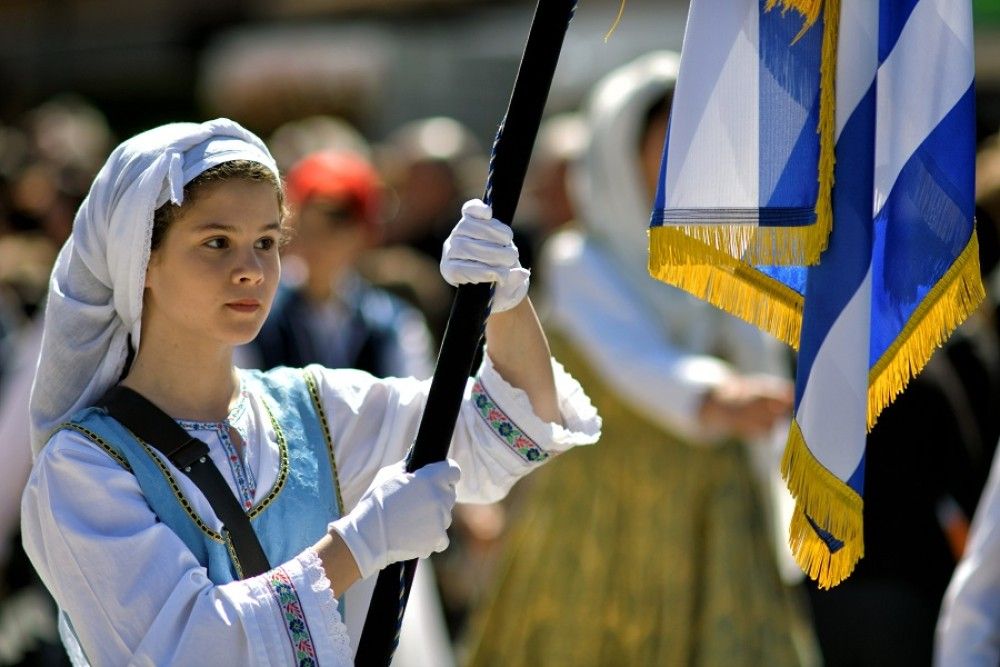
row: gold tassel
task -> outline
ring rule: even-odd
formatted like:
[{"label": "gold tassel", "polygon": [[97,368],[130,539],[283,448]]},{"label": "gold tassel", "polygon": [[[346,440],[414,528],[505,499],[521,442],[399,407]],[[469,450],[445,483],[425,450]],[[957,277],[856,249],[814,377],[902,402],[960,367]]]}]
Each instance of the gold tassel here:
[{"label": "gold tassel", "polygon": [[[781,465],[781,472],[796,503],[796,508],[790,527],[789,543],[796,561],[811,578],[817,581],[821,588],[829,588],[838,584],[850,574],[864,553],[863,536],[863,499],[823,466],[809,450],[797,422],[793,420]],[[804,516],[808,516],[818,525],[844,544],[835,554],[818,535]]]},{"label": "gold tassel", "polygon": [[649,272],[651,276],[683,290],[769,333],[794,348],[798,348],[801,324],[802,298],[797,292],[711,245],[689,236],[680,228],[669,226],[653,227],[649,233]]},{"label": "gold tassel", "polygon": [[868,430],[873,427],[883,409],[893,402],[913,377],[923,369],[933,353],[979,305],[985,296],[980,274],[978,238],[974,230],[968,244],[942,278],[937,282],[911,316],[904,328],[870,371],[867,410]]}]

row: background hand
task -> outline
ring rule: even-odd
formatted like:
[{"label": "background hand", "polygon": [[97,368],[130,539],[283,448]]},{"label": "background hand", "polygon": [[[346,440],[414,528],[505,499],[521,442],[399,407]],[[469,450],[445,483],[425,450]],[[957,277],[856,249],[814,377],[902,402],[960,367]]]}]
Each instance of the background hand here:
[{"label": "background hand", "polygon": [[754,439],[768,435],[779,421],[788,418],[793,407],[794,391],[792,383],[780,378],[763,375],[740,376],[734,375],[707,394],[699,412],[699,418],[705,429],[714,435],[734,436],[743,439]]}]

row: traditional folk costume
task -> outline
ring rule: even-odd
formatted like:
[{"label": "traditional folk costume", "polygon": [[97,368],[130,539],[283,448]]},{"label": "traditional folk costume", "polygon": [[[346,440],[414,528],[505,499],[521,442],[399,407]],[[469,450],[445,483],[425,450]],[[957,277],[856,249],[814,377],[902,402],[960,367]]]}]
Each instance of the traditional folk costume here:
[{"label": "traditional folk costume", "polygon": [[[261,141],[229,120],[166,126],[138,135],[115,150],[96,180],[55,267],[46,321],[71,325],[47,327],[32,399],[35,463],[21,506],[25,549],[62,610],[61,631],[75,664],[131,664],[350,665],[375,579],[359,582],[338,600],[311,545],[327,532],[327,523],[354,507],[379,469],[402,458],[415,435],[430,383],[409,379],[378,380],[364,372],[313,367],[269,372],[240,371],[241,397],[226,420],[216,423],[179,421],[183,429],[209,444],[210,457],[247,511],[273,569],[245,581],[217,517],[191,479],[101,411],[90,407],[124,369],[128,335],[137,344],[153,210],[169,199],[181,203],[184,184],[209,167],[231,160],[250,159],[277,171]],[[502,497],[517,479],[560,451],[597,440],[600,420],[577,383],[553,363],[564,427],[544,422],[533,413],[526,394],[504,382],[487,359],[469,384],[450,452],[464,470],[457,491],[459,500],[486,502]],[[232,444],[234,432],[245,442],[241,453]]]},{"label": "traditional folk costume", "polygon": [[[268,369],[280,366],[303,367],[315,363],[327,368],[349,368],[366,371],[376,377],[430,377],[434,369],[431,337],[422,314],[399,297],[368,282],[351,267],[345,267],[325,300],[312,299],[304,283],[310,263],[286,252],[282,280],[264,325],[253,342],[237,348],[234,358],[238,367]],[[292,205],[301,208],[317,197],[338,202],[353,213],[350,222],[359,231],[377,235],[383,222],[379,178],[373,167],[360,157],[346,151],[323,151],[298,159],[285,175],[286,193]],[[432,665],[439,667],[454,667],[455,661],[432,565],[428,562],[416,569],[393,663],[397,667]],[[298,274],[288,268],[291,260],[304,262]]]},{"label": "traditional folk costume", "polygon": [[758,497],[759,483],[745,443],[715,440],[700,429],[695,414],[707,391],[735,372],[786,375],[780,346],[743,323],[646,276],[646,226],[650,200],[643,192],[637,151],[647,110],[672,89],[677,60],[657,54],[625,67],[605,80],[590,99],[591,142],[574,184],[583,230],[556,234],[543,250],[548,336],[555,352],[584,384],[603,418],[602,447],[557,462],[533,479],[500,566],[494,594],[485,600],[470,646],[475,667],[533,665],[793,665],[799,661],[791,638],[794,622],[776,566],[767,516]]}]

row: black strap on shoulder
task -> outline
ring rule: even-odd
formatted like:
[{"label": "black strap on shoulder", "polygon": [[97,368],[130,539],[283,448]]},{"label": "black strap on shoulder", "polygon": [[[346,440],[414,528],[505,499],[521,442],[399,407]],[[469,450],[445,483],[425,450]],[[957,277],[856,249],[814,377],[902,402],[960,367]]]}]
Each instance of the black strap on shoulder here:
[{"label": "black strap on shoulder", "polygon": [[243,577],[255,576],[270,569],[266,556],[245,512],[210,457],[208,445],[203,441],[190,435],[168,415],[138,392],[119,385],[109,390],[97,404],[138,437],[156,448],[189,477],[204,495],[229,534]]}]

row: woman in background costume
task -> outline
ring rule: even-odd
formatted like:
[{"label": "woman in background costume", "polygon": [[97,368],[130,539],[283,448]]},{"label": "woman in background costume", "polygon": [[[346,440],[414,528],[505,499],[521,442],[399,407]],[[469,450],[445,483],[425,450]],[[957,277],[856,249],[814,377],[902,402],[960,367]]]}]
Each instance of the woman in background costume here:
[{"label": "woman in background costume", "polygon": [[574,182],[580,228],[555,234],[542,252],[548,310],[547,330],[560,358],[584,384],[603,418],[603,446],[557,462],[534,479],[500,567],[493,598],[487,596],[471,647],[473,665],[792,665],[801,662],[792,639],[796,622],[776,566],[772,534],[754,468],[777,471],[776,447],[759,442],[778,432],[791,407],[791,391],[781,345],[747,325],[648,276],[646,232],[678,61],[675,54],[653,53],[615,71],[597,86],[587,106],[592,138]]}]

